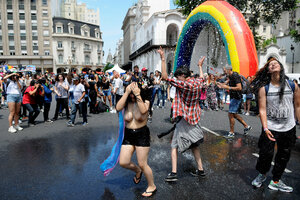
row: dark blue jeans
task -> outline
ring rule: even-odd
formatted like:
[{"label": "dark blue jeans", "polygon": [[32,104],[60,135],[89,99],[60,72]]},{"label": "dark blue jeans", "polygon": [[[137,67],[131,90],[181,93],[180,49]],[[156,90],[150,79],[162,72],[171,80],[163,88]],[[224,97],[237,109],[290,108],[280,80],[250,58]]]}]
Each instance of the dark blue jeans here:
[{"label": "dark blue jeans", "polygon": [[81,110],[82,115],[83,119],[84,120],[82,121],[87,123],[87,107],[85,102],[80,102],[82,103],[76,104],[74,103],[72,106],[71,117],[71,121],[74,125],[76,116],[77,111]]},{"label": "dark blue jeans", "polygon": [[39,106],[36,104],[24,104],[24,105],[29,112],[29,115],[28,124],[34,124],[35,119],[36,119],[40,112]]},{"label": "dark blue jeans", "polygon": [[153,88],[152,96],[152,100],[151,101],[153,106],[154,104],[156,93],[158,95],[157,102],[157,106],[159,106],[159,104],[161,97],[161,88],[160,87],[158,88]]}]

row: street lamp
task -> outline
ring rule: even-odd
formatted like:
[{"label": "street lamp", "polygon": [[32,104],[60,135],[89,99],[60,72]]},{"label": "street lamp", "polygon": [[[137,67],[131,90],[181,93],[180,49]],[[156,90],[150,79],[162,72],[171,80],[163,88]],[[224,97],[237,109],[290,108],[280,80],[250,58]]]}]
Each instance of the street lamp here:
[{"label": "street lamp", "polygon": [[292,60],[292,73],[294,73],[294,57],[295,49],[293,45],[291,43],[291,47],[290,48],[293,55]]}]

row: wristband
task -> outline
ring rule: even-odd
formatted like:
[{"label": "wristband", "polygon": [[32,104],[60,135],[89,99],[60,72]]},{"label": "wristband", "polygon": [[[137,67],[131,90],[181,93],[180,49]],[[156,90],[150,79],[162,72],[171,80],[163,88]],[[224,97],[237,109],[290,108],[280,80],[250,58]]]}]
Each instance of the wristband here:
[{"label": "wristband", "polygon": [[262,129],[264,130],[265,133],[266,131],[270,129],[267,128]]}]

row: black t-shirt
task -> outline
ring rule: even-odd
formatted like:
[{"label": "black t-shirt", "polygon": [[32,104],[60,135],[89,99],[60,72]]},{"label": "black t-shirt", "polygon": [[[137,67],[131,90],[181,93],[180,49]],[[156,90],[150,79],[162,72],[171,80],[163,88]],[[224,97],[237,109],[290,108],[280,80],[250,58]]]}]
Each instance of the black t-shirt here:
[{"label": "black t-shirt", "polygon": [[89,81],[91,82],[88,82],[90,86],[90,88],[89,86],[90,91],[95,91],[95,84],[97,84],[93,81]]},{"label": "black t-shirt", "polygon": [[99,83],[99,87],[100,87],[104,90],[105,90],[109,89],[110,83],[111,82],[107,81],[103,83],[104,82],[101,82]]},{"label": "black t-shirt", "polygon": [[[233,73],[230,77],[229,75],[229,86],[232,87],[236,87],[238,83],[241,83],[241,79],[238,73],[234,72]],[[234,90],[230,90],[230,98],[232,99],[236,99],[238,100],[242,98],[242,92],[240,91]]]}]

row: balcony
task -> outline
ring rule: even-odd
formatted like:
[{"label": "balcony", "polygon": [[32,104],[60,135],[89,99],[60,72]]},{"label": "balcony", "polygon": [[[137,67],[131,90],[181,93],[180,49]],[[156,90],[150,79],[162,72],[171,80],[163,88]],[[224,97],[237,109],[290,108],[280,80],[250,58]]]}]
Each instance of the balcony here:
[{"label": "balcony", "polygon": [[57,46],[57,50],[59,51],[63,51],[65,49],[61,46]]},{"label": "balcony", "polygon": [[92,49],[87,47],[85,49],[84,47],[84,52],[87,53],[91,53]]}]

